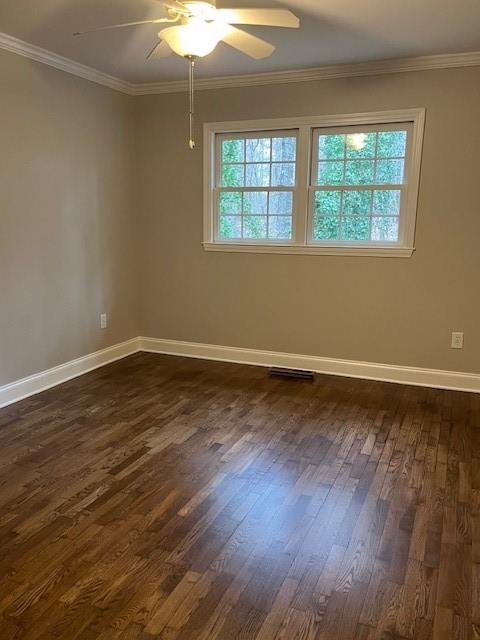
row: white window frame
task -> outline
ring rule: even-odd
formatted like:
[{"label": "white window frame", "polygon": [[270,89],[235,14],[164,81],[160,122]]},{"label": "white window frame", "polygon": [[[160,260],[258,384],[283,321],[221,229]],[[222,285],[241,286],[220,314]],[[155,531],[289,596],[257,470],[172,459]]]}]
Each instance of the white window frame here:
[{"label": "white window frame", "polygon": [[[208,251],[295,254],[394,257],[409,257],[413,254],[425,116],[425,108],[405,110],[313,117],[208,123],[204,123],[204,249]],[[408,124],[412,133],[408,136],[405,164],[405,183],[398,188],[402,191],[402,209],[400,215],[399,241],[395,242],[368,242],[314,241],[309,239],[312,224],[315,162],[311,162],[314,144],[318,138],[314,133],[319,129],[331,130],[349,127],[369,127]],[[216,182],[220,161],[218,150],[219,140],[229,134],[262,135],[283,132],[294,129],[297,133],[296,185],[293,190],[294,207],[292,225],[292,241],[254,240],[239,240],[227,241],[218,239],[217,230],[218,219]]]}]

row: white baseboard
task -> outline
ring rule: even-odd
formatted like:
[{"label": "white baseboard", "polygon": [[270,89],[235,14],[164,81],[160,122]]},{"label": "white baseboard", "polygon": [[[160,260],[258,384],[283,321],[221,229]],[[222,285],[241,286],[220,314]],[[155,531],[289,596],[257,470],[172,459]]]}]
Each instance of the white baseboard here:
[{"label": "white baseboard", "polygon": [[119,359],[123,358],[139,351],[139,338],[134,338],[125,342],[104,349],[30,376],[0,387],[0,408],[43,391]]},{"label": "white baseboard", "polygon": [[140,350],[149,352],[262,366],[269,367],[274,366],[310,370],[320,373],[341,376],[453,390],[480,393],[480,374],[473,374],[430,369],[355,361],[250,349],[141,337],[139,341]]},{"label": "white baseboard", "polygon": [[138,337],[0,387],[0,408],[9,405],[110,363],[133,354],[139,351],[268,367],[275,366],[310,370],[325,374],[461,391],[480,393],[480,374],[476,374],[372,363],[259,350],[144,337]]}]

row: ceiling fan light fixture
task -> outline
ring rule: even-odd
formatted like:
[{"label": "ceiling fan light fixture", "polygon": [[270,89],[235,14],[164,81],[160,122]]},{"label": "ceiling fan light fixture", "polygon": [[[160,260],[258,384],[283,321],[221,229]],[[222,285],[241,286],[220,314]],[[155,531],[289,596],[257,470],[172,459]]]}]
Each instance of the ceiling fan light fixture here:
[{"label": "ceiling fan light fixture", "polygon": [[159,37],[164,40],[175,53],[183,57],[204,57],[212,52],[228,31],[228,25],[219,21],[207,22],[201,19],[194,18],[190,18],[187,23],[165,29],[159,32]]},{"label": "ceiling fan light fixture", "polygon": [[[290,11],[286,9],[258,8],[216,9],[216,0],[160,0],[167,12],[167,17],[103,26],[92,31],[103,31],[148,24],[175,23],[177,25],[161,30],[158,34],[159,41],[149,52],[146,60],[168,57],[172,52],[188,60],[189,76],[189,149],[195,149],[194,126],[194,73],[196,60],[211,54],[220,41],[255,60],[266,58],[274,52],[276,46],[234,25],[246,25],[293,28],[299,28],[299,19]],[[363,148],[367,142],[361,139],[354,142],[357,149]],[[73,35],[81,35],[89,32],[77,32]]]}]

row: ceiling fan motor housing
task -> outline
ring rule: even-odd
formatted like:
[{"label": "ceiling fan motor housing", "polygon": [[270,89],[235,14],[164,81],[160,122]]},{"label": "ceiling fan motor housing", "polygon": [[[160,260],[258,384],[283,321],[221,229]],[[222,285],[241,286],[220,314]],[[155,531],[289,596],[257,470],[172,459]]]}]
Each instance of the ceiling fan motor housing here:
[{"label": "ceiling fan motor housing", "polygon": [[197,14],[207,13],[213,9],[216,9],[216,0],[209,0],[208,2],[203,0],[189,0],[182,3],[187,9],[191,9],[194,14],[199,15]]},{"label": "ceiling fan motor housing", "polygon": [[187,1],[183,2],[186,6],[193,5],[197,5],[204,6],[207,8],[216,8],[216,0],[211,0],[207,1],[203,0],[186,0]]},{"label": "ceiling fan motor housing", "polygon": [[188,20],[190,18],[195,17],[207,20],[211,20],[215,18],[216,4],[216,0],[212,0],[208,2],[201,0],[190,0],[192,1],[182,2],[184,9],[178,11],[172,6],[168,6],[167,11],[170,18],[174,18],[180,16],[182,21]]}]

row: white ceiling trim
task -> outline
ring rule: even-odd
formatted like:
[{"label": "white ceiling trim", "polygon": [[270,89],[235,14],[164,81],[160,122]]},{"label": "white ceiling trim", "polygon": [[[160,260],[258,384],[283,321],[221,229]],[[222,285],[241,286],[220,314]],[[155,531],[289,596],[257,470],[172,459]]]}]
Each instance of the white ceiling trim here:
[{"label": "white ceiling trim", "polygon": [[[197,78],[196,89],[214,89],[313,81],[416,71],[476,66],[480,66],[480,51],[466,53],[446,54],[345,64],[340,64],[304,69],[207,78]],[[186,81],[176,81],[140,84],[134,84],[112,76],[16,38],[0,32],[0,48],[121,92],[133,96],[173,93],[186,91],[188,86]]]},{"label": "white ceiling trim", "polygon": [[71,74],[110,88],[125,93],[132,95],[134,94],[134,85],[85,65],[76,62],[47,50],[28,43],[4,33],[0,32],[0,48]]},{"label": "white ceiling trim", "polygon": [[[480,52],[435,55],[411,58],[393,59],[347,64],[341,64],[305,69],[272,72],[253,74],[196,79],[196,89],[212,89],[313,81],[404,72],[474,66],[480,66]],[[134,85],[134,95],[143,95],[182,92],[188,89],[187,81],[174,81]]]}]

